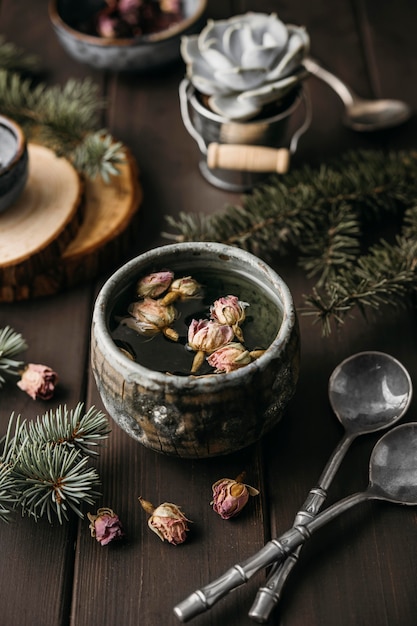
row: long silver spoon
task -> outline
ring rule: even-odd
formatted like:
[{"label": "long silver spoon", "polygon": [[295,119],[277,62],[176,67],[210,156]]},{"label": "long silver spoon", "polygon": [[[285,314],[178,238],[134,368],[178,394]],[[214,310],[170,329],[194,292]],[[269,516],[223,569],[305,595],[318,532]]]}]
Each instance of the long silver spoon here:
[{"label": "long silver spoon", "polygon": [[[412,383],[408,372],[400,362],[388,354],[374,351],[368,351],[355,354],[341,362],[334,370],[329,379],[328,391],[331,407],[344,428],[344,435],[333,452],[315,487],[311,489],[307,498],[295,519],[294,526],[304,524],[317,515],[325,501],[329,487],[349,447],[358,436],[388,428],[401,419],[409,407],[412,396]],[[287,578],[298,560],[302,545],[281,564],[274,566],[265,585],[261,587],[249,612],[249,616],[258,623],[267,622],[273,609],[279,601]]]},{"label": "long silver spoon", "polygon": [[245,583],[258,571],[274,562],[281,561],[302,544],[318,529],[359,503],[370,500],[379,500],[408,505],[417,505],[417,422],[398,426],[384,435],[376,444],[371,455],[369,467],[369,483],[366,490],[352,495],[331,506],[306,524],[292,528],[278,538],[270,541],[259,551],[241,563],[233,566],[217,579],[201,589],[196,591],[174,608],[175,615],[183,623],[211,608],[215,603],[237,587]]},{"label": "long silver spoon", "polygon": [[344,122],[347,126],[357,131],[365,132],[374,131],[396,126],[405,122],[411,117],[412,111],[409,105],[402,101],[391,99],[365,99],[360,97],[338,77],[333,74],[326,69],[317,61],[311,58],[306,58],[303,62],[304,66],[309,72],[329,85],[337,94],[345,105]]}]

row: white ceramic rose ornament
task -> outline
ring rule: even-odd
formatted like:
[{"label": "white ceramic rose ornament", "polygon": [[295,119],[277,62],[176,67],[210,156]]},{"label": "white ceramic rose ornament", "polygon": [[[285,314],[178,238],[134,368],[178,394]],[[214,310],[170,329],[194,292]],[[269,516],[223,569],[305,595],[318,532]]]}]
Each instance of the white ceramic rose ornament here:
[{"label": "white ceramic rose ornament", "polygon": [[231,120],[248,120],[259,114],[264,105],[280,100],[298,85],[307,74],[302,64],[309,51],[310,40],[305,28],[293,25],[286,25],[274,14],[250,12],[225,20],[214,21],[210,20],[200,34],[182,37],[181,53],[187,67],[187,77],[198,91],[209,97],[208,104],[213,111]]}]

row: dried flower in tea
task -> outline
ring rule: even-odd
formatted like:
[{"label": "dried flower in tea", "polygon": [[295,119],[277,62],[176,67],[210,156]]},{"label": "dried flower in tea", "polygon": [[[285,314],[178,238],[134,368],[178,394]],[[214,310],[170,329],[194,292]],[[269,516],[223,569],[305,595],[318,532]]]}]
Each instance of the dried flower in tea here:
[{"label": "dried flower in tea", "polygon": [[46,365],[29,363],[21,373],[21,379],[17,384],[17,386],[35,400],[37,399],[48,400],[52,398],[54,393],[55,387],[58,381],[58,374]]},{"label": "dried flower in tea", "polygon": [[255,496],[259,494],[258,490],[242,482],[243,480],[243,475],[239,475],[235,480],[224,478],[217,481],[212,485],[213,499],[210,503],[213,507],[213,510],[220,515],[222,519],[229,519],[240,513],[249,500],[249,496]]},{"label": "dried flower in tea", "polygon": [[239,324],[245,320],[245,308],[249,306],[249,303],[241,301],[235,295],[227,295],[229,296],[218,298],[210,308],[210,315],[212,319],[222,324],[228,325],[232,327],[237,338],[243,343],[243,335]]},{"label": "dried flower in tea", "polygon": [[164,305],[159,301],[147,297],[142,301],[131,304],[129,308],[131,319],[126,318],[122,321],[133,328],[138,332],[144,335],[154,335],[161,332],[170,339],[176,341],[178,340],[178,334],[174,329],[170,328],[171,324],[175,321],[177,314],[176,309],[171,305]]},{"label": "dried flower in tea", "polygon": [[149,502],[140,497],[139,501],[144,510],[151,515],[148,521],[148,525],[151,530],[157,534],[162,541],[166,540],[173,545],[178,545],[182,543],[186,540],[188,529],[188,520],[177,505],[166,502],[161,504],[156,508]]},{"label": "dried flower in tea", "polygon": [[173,280],[174,276],[173,272],[169,271],[162,271],[158,272],[155,272],[148,275],[139,280],[136,289],[138,297],[144,297],[157,298],[163,294],[170,286]]},{"label": "dried flower in tea", "polygon": [[196,297],[200,295],[202,289],[200,284],[190,276],[184,277],[174,280],[171,285],[168,293],[162,300],[163,304],[168,304],[178,299],[184,300],[184,299]]},{"label": "dried flower in tea", "polygon": [[193,319],[188,330],[188,344],[190,348],[196,352],[191,370],[191,374],[197,372],[201,365],[204,359],[206,354],[210,354],[219,348],[232,341],[234,334],[233,329],[229,326],[221,324],[212,320],[197,320]]},{"label": "dried flower in tea", "polygon": [[252,360],[250,352],[241,344],[236,342],[232,342],[218,349],[207,357],[207,361],[211,367],[215,368],[215,373],[225,373],[233,371],[250,363]]},{"label": "dried flower in tea", "polygon": [[90,521],[89,527],[91,532],[91,536],[93,537],[103,546],[108,544],[115,539],[120,539],[125,535],[119,518],[112,509],[103,507],[105,508],[99,508],[96,515],[94,515],[87,513],[88,518]]}]

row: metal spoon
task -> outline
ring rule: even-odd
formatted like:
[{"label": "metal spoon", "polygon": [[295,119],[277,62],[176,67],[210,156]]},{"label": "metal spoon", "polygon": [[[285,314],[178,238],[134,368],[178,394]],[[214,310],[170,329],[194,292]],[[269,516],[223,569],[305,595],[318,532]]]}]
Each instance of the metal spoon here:
[{"label": "metal spoon", "polygon": [[[388,354],[372,351],[355,354],[341,362],[330,375],[328,391],[332,408],[345,430],[343,437],[333,452],[319,479],[317,486],[312,489],[302,507],[295,517],[294,526],[304,524],[317,515],[326,498],[329,487],[349,447],[357,436],[381,430],[390,427],[404,415],[410,404],[412,395],[412,383],[408,372],[400,362]],[[273,609],[279,601],[286,581],[297,561],[302,547],[300,547],[281,564],[274,566],[265,585],[261,587],[249,612],[249,616],[255,621],[261,623],[267,622]]]},{"label": "metal spoon", "polygon": [[344,124],[356,131],[366,132],[380,130],[399,125],[403,123],[409,119],[412,113],[410,106],[403,101],[391,99],[379,99],[371,100],[361,98],[339,78],[324,68],[315,60],[311,58],[306,58],[303,63],[306,69],[312,74],[328,84],[337,94],[341,99],[345,106],[344,119]]},{"label": "metal spoon", "polygon": [[247,581],[257,572],[275,561],[281,561],[302,544],[317,530],[357,504],[370,500],[380,500],[412,506],[417,504],[417,422],[398,426],[384,435],[376,444],[371,455],[369,470],[369,483],[366,490],[347,497],[330,507],[306,524],[290,529],[279,538],[269,541],[263,548],[243,562],[232,567],[216,580],[201,589],[196,591],[174,608],[174,613],[180,621],[185,622],[210,608],[229,592]]}]

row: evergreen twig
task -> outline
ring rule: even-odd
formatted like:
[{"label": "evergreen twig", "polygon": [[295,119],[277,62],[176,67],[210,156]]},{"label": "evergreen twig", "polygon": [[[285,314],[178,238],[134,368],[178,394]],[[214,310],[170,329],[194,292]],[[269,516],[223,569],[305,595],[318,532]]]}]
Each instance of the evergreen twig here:
[{"label": "evergreen twig", "polygon": [[23,52],[0,37],[0,111],[21,125],[27,138],[44,144],[56,152],[58,156],[65,156],[79,172],[90,178],[101,176],[106,183],[111,176],[119,173],[118,165],[126,160],[122,144],[115,141],[106,130],[98,130],[99,112],[104,106],[105,102],[99,97],[98,88],[90,79],[79,81],[72,79],[62,86],[36,83],[30,78],[23,78],[21,71],[35,67],[35,60],[30,56],[25,56]]},{"label": "evergreen twig", "polygon": [[29,423],[11,414],[6,435],[2,443],[3,449],[0,458],[0,519],[7,521],[12,508],[20,507],[22,515],[28,515],[37,520],[45,515],[51,523],[55,515],[60,523],[68,517],[71,510],[83,518],[81,507],[82,503],[93,504],[99,494],[95,489],[100,481],[96,469],[87,466],[89,455],[94,453],[91,448],[107,437],[109,432],[107,418],[92,406],[87,412],[83,413],[83,406],[80,402],[74,410],[68,411],[66,407],[59,406],[56,411],[50,411],[35,421]]},{"label": "evergreen twig", "polygon": [[[388,303],[401,306],[405,298],[415,292],[417,284],[415,242],[417,230],[417,153],[412,151],[390,152],[358,151],[349,153],[330,164],[315,169],[305,166],[255,189],[252,195],[243,197],[242,205],[228,206],[221,212],[207,216],[181,213],[178,219],[167,216],[167,222],[176,233],[163,233],[166,237],[179,241],[216,241],[241,247],[266,258],[271,257],[273,253],[286,254],[290,252],[298,253],[298,262],[308,278],[317,279],[311,294],[306,296],[307,312],[320,320],[324,334],[330,333],[332,320],[337,325],[342,324],[346,315],[356,307],[364,314],[369,307],[376,310]],[[367,248],[365,237],[368,230],[388,215],[405,217],[401,237],[394,243],[381,241],[374,247]]]},{"label": "evergreen twig", "polygon": [[5,382],[3,374],[14,375],[18,375],[18,371],[23,365],[22,361],[14,359],[15,356],[27,348],[26,342],[20,333],[15,332],[11,327],[7,326],[0,330],[0,389]]}]

